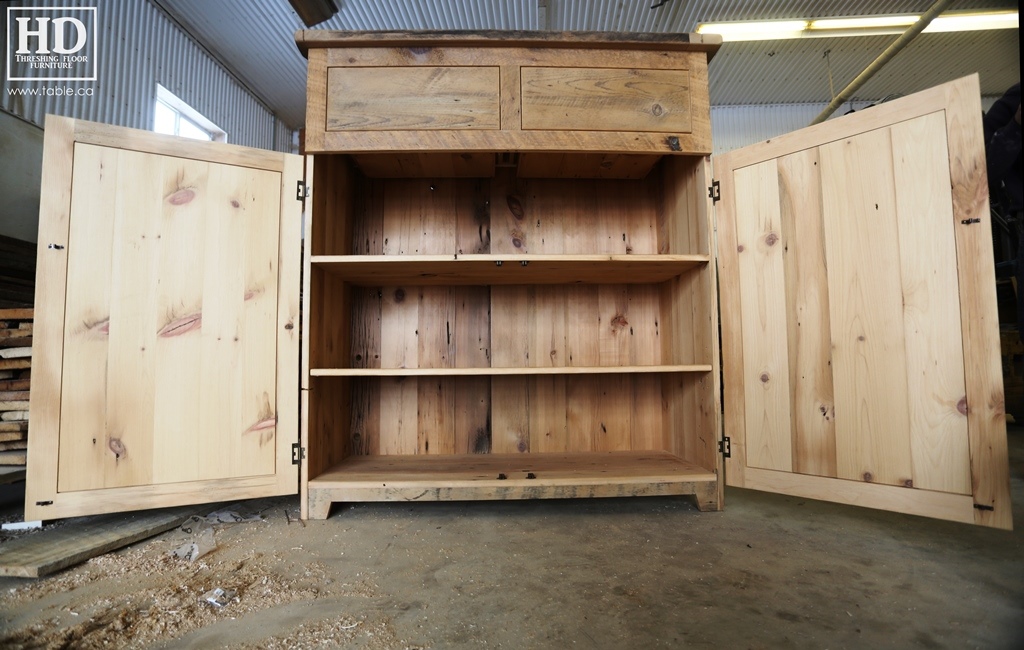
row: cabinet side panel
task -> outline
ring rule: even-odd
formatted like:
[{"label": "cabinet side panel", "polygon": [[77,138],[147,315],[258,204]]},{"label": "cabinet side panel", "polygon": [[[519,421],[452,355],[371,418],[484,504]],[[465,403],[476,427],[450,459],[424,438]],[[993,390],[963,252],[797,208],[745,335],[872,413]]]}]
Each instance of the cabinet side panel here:
[{"label": "cabinet side panel", "polygon": [[708,163],[705,158],[689,156],[665,156],[662,161],[659,173],[652,173],[652,177],[660,181],[658,192],[657,225],[658,237],[657,252],[664,254],[708,254],[710,242],[706,201],[708,189],[706,174]]},{"label": "cabinet side panel", "polygon": [[32,389],[30,393],[30,418],[33,432],[29,439],[25,508],[27,521],[53,518],[37,502],[53,501],[56,494],[60,423],[60,398],[62,387],[62,367],[66,281],[74,148],[73,137],[75,121],[48,115],[44,144],[40,207],[33,337],[34,341]]},{"label": "cabinet side panel", "polygon": [[350,427],[352,423],[352,381],[360,381],[348,378],[327,377],[311,377],[308,393],[309,408],[308,413],[308,439],[307,454],[308,470],[307,479],[314,479],[354,451],[353,437]]},{"label": "cabinet side panel", "polygon": [[360,187],[366,186],[365,182],[359,182],[353,165],[347,157],[336,155],[323,155],[316,158],[312,186],[313,214],[311,250],[313,255],[335,255],[349,253],[358,242],[353,243],[355,233],[363,234],[354,224],[358,221],[356,210],[356,196]]}]

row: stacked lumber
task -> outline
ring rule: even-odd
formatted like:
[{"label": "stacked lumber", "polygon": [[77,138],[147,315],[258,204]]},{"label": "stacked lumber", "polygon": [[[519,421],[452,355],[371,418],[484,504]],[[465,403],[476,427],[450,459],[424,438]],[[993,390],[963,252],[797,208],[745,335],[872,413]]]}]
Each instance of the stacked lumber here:
[{"label": "stacked lumber", "polygon": [[0,309],[0,466],[24,466],[26,461],[29,409],[33,323],[33,309]]}]

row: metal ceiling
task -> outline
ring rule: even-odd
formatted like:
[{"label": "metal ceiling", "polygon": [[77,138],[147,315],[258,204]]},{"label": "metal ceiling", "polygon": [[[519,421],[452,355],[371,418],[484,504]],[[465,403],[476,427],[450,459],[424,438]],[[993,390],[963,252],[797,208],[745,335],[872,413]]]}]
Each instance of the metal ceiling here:
[{"label": "metal ceiling", "polygon": [[[316,28],[345,30],[458,29],[678,32],[692,32],[699,22],[871,15],[899,13],[922,13],[932,4],[931,0],[861,1],[767,0],[672,0],[653,10],[654,0],[338,0],[339,14]],[[305,122],[305,61],[294,46],[293,33],[305,27],[286,0],[153,0],[227,65],[286,123],[296,128]],[[724,44],[710,66],[710,92],[713,106],[826,102],[831,98],[828,79],[830,69],[836,93],[897,37],[877,36]],[[999,95],[1020,77],[1019,30],[921,35],[853,97],[858,101],[876,100],[892,94],[906,94],[978,71],[983,95]],[[953,10],[1017,9],[1017,3],[993,0],[956,2]]]}]

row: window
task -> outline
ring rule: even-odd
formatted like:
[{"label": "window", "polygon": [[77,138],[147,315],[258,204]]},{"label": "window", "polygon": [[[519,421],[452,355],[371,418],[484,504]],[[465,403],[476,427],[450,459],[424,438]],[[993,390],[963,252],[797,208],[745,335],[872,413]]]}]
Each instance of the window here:
[{"label": "window", "polygon": [[158,133],[162,133],[200,140],[226,142],[226,133],[201,114],[158,83],[154,111],[153,130]]}]

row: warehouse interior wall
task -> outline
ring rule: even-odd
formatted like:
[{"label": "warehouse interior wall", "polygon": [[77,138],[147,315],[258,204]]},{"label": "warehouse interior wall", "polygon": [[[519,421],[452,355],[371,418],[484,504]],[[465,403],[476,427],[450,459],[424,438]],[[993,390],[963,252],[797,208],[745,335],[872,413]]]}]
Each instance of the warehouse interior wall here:
[{"label": "warehouse interior wall", "polygon": [[[47,113],[146,130],[151,130],[156,89],[159,83],[228,133],[228,142],[250,147],[291,151],[291,132],[296,125],[285,125],[229,69],[185,31],[163,10],[149,0],[106,0],[97,7],[96,32],[98,68],[95,81],[10,81],[5,77],[0,101],[4,110],[42,127]],[[25,3],[34,7],[71,7],[82,4],[65,0]],[[11,77],[23,76],[17,64],[12,66]]]},{"label": "warehouse interior wall", "polygon": [[[42,156],[42,131],[47,113],[150,131],[158,82],[226,131],[228,143],[287,152],[293,151],[293,127],[282,122],[211,53],[202,47],[167,14],[150,0],[105,0],[97,6],[96,28],[98,69],[96,81],[10,81],[4,72],[0,98],[0,195],[6,200],[0,215],[0,234],[28,241],[37,240],[40,167]],[[19,7],[76,7],[82,3],[66,0],[22,1]],[[12,68],[12,77],[27,76]]]},{"label": "warehouse interior wall", "polygon": [[4,112],[0,112],[0,192],[4,203],[0,209],[0,235],[32,242],[37,241],[38,218],[43,138],[43,131],[40,127]]}]

